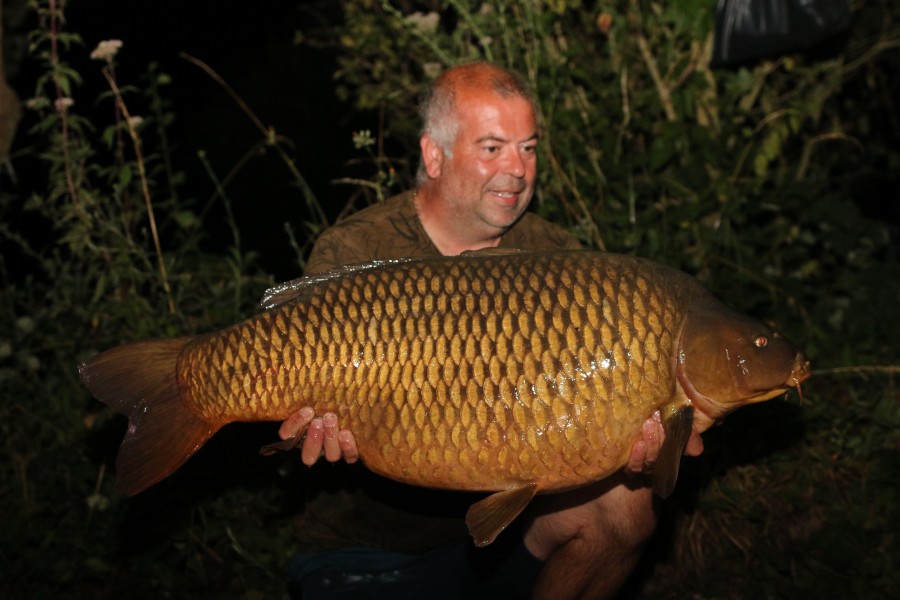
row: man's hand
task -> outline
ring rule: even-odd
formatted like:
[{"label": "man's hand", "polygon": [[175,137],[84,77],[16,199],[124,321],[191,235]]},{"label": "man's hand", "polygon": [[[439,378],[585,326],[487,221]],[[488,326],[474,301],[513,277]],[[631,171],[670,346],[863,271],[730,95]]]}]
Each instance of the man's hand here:
[{"label": "man's hand", "polygon": [[[333,413],[326,413],[321,417],[316,417],[312,407],[305,407],[291,415],[283,422],[279,430],[279,435],[283,440],[301,435],[306,427],[306,436],[302,445],[301,457],[304,464],[312,466],[322,455],[330,462],[336,462],[342,458],[350,465],[358,460],[359,454],[353,433],[346,429],[338,429],[337,416]],[[625,471],[632,475],[652,473],[665,437],[659,410],[653,416],[647,419],[642,426],[642,437],[634,445]],[[703,440],[695,426],[692,430],[684,452],[687,456],[699,456],[703,450]]]},{"label": "man's hand", "polygon": [[[665,438],[665,433],[661,421],[660,411],[656,411],[652,416],[645,421],[642,427],[642,437],[633,445],[631,454],[628,463],[625,468],[626,473],[633,475],[643,474],[648,475],[652,473],[662,445]],[[684,454],[690,456],[697,456],[701,454],[704,448],[702,438],[696,426],[692,426],[692,431],[685,448]]]},{"label": "man's hand", "polygon": [[353,434],[347,429],[338,430],[337,415],[330,412],[324,413],[322,417],[316,417],[314,410],[310,407],[304,407],[289,416],[282,424],[279,430],[279,436],[284,440],[299,436],[306,429],[305,438],[302,445],[301,458],[304,464],[311,466],[323,455],[330,462],[335,462],[343,458],[349,465],[358,461],[359,453]]}]

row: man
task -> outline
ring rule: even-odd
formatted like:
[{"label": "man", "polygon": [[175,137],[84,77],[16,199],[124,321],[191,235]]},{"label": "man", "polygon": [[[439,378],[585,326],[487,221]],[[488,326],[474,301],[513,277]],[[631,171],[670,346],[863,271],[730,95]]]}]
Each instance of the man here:
[{"label": "man", "polygon": [[[534,190],[536,175],[536,152],[539,136],[534,102],[519,77],[485,62],[453,67],[438,78],[422,104],[423,132],[420,140],[421,158],[416,189],[361,211],[325,232],[314,248],[308,264],[310,274],[345,264],[409,256],[447,255],[496,246],[541,249],[577,248],[579,242],[561,229],[526,211]],[[655,525],[651,490],[642,479],[620,473],[593,485],[570,492],[537,497],[522,517],[520,533],[506,532],[505,536],[520,535],[526,563],[531,560],[536,577],[520,572],[514,576],[531,588],[533,598],[610,598],[627,579]],[[316,419],[308,407],[286,419],[279,432],[284,439],[298,435],[308,426],[302,454],[305,464],[313,464],[323,451],[327,461],[355,462],[358,455],[351,431],[339,430],[333,413]],[[658,415],[644,423],[641,439],[635,443],[626,471],[632,474],[650,473],[663,437]],[[695,430],[685,453],[699,455],[703,445]],[[422,529],[401,524],[391,530]]]}]

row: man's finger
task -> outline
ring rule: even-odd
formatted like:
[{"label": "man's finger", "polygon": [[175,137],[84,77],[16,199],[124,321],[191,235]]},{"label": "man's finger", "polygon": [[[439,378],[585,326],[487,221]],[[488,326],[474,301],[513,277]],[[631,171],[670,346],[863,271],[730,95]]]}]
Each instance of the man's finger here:
[{"label": "man's finger", "polygon": [[702,437],[695,426],[693,428],[685,449],[684,454],[690,456],[699,456],[704,451],[704,445]]},{"label": "man's finger", "polygon": [[328,412],[323,415],[322,420],[324,431],[324,454],[326,459],[330,462],[335,462],[341,459],[342,453],[338,439],[337,416],[333,413]]},{"label": "man's finger", "polygon": [[348,430],[344,429],[339,431],[338,436],[338,440],[344,460],[349,464],[355,463],[358,459],[359,453],[353,434]]},{"label": "man's finger", "polygon": [[665,434],[662,425],[659,411],[656,411],[652,417],[645,420],[642,426],[642,439],[646,445],[646,454],[643,459],[643,463],[652,469],[652,465],[656,463]]},{"label": "man's finger", "polygon": [[625,468],[626,473],[630,475],[638,475],[642,473],[644,469],[644,463],[646,455],[646,443],[642,440],[638,440],[633,446],[628,462]]},{"label": "man's finger", "polygon": [[301,454],[302,462],[308,466],[312,466],[320,457],[322,453],[324,441],[324,426],[321,418],[314,418],[309,423],[305,439],[303,443]]},{"label": "man's finger", "polygon": [[296,437],[300,435],[316,414],[311,407],[305,407],[291,414],[281,425],[278,433],[280,438],[284,440],[292,437]]}]

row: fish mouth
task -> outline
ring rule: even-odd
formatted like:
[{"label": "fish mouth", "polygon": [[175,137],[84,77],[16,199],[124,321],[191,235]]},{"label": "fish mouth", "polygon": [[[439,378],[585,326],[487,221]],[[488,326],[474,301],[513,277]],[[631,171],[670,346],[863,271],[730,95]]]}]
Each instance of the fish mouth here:
[{"label": "fish mouth", "polygon": [[762,402],[773,398],[794,388],[802,398],[801,383],[808,379],[812,374],[810,362],[801,350],[796,355],[792,364],[791,371],[784,383],[775,387],[743,398],[732,406],[718,402],[702,393],[694,387],[684,372],[681,360],[676,365],[676,377],[687,397],[691,402],[695,410],[711,423],[717,422],[727,414],[738,407]]},{"label": "fish mouth", "polygon": [[801,383],[808,379],[812,374],[811,363],[801,351],[795,359],[794,366],[786,384],[791,388],[795,389],[802,400],[802,392]]},{"label": "fish mouth", "polygon": [[810,362],[801,350],[796,355],[792,365],[791,372],[786,380],[781,386],[750,396],[743,400],[740,404],[751,404],[765,401],[775,397],[792,389],[797,390],[802,397],[801,383],[811,376],[811,371]]},{"label": "fish mouth", "polygon": [[793,366],[791,375],[788,380],[789,387],[799,388],[800,384],[812,375],[811,364],[804,354],[802,352],[798,353]]},{"label": "fish mouth", "polygon": [[811,371],[810,362],[801,350],[795,357],[790,374],[784,383],[778,387],[749,397],[742,401],[741,404],[750,404],[764,401],[775,397],[792,389],[797,390],[802,397],[801,383],[811,376]]}]

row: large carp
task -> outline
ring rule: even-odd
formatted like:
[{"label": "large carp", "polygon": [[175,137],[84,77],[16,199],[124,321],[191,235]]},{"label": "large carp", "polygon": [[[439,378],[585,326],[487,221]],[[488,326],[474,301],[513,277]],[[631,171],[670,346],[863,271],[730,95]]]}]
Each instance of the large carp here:
[{"label": "large carp", "polygon": [[653,261],[596,251],[488,251],[448,257],[372,262],[297,280],[271,290],[264,302],[266,310],[238,324],[203,336],[140,342],[107,350],[78,366],[82,380],[96,397],[130,419],[117,459],[118,489],[127,494],[138,493],[174,472],[222,426],[233,421],[281,420],[304,405],[337,413],[341,425],[354,431],[363,463],[373,471],[402,482],[429,487],[497,492],[472,506],[466,520],[477,545],[488,544],[538,493],[560,491],[595,482],[623,467],[646,419],[660,409],[666,437],[654,475],[655,491],[666,497],[674,486],[680,458],[693,421],[701,431],[739,406],[769,399],[799,385],[810,373],[807,357],[771,328],[724,306],[694,278]]}]

